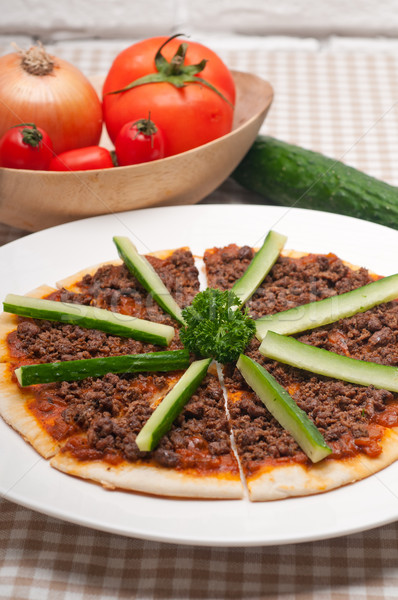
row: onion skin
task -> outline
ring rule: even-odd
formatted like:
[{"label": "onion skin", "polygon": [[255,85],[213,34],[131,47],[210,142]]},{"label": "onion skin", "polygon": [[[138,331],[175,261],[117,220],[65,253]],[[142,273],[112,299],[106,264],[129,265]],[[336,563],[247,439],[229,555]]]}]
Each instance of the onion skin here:
[{"label": "onion skin", "polygon": [[11,127],[20,123],[32,122],[47,132],[52,140],[55,154],[75,148],[98,145],[102,129],[102,108],[98,95],[89,81],[78,69],[66,61],[53,57],[55,64],[52,73],[45,75],[34,75],[27,72],[22,65],[21,53],[16,52],[0,57],[0,137]]}]

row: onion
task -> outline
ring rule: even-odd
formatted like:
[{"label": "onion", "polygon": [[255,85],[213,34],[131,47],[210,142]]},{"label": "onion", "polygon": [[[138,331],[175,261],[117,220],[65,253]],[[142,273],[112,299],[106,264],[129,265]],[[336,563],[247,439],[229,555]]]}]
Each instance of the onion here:
[{"label": "onion", "polygon": [[102,124],[102,107],[97,93],[87,78],[75,67],[66,61],[47,54],[43,46],[34,46],[26,51],[22,50],[0,57],[0,137],[12,126],[27,122],[32,123],[46,131],[52,140],[55,154],[76,148],[97,145],[101,136]]}]

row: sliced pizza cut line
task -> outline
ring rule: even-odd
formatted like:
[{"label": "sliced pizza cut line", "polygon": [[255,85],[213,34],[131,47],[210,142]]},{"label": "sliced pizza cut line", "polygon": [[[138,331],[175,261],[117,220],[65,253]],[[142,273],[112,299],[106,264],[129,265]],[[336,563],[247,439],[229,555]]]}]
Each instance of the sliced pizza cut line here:
[{"label": "sliced pizza cut line", "polygon": [[[376,390],[329,379],[309,375],[300,381],[292,381],[286,388],[302,409],[306,409],[311,419],[321,428],[326,441],[333,449],[333,455],[317,463],[311,463],[287,431],[283,430],[276,420],[272,418],[255,393],[233,377],[226,377],[226,386],[231,427],[243,472],[248,486],[250,499],[255,501],[270,500],[286,497],[315,494],[358,481],[379,471],[398,459],[398,397],[385,390]],[[323,386],[324,390],[316,400],[317,393]],[[364,414],[368,411],[374,414],[369,417]],[[350,407],[344,410],[345,403]],[[381,411],[374,415],[375,409]]]},{"label": "sliced pizza cut line", "polygon": [[[110,447],[107,451],[103,450],[106,441],[101,432],[104,426],[111,432],[111,423],[109,417],[95,417],[87,438],[86,432],[79,432],[69,437],[51,461],[52,466],[66,473],[99,483],[108,489],[127,489],[157,495],[179,497],[225,499],[242,499],[243,491],[237,462],[230,448],[228,426],[223,422],[222,397],[216,376],[209,372],[197,392],[191,398],[169,432],[165,434],[157,448],[150,453],[138,453],[127,461],[123,455],[132,452],[131,442],[141,426],[136,423],[137,416],[144,407],[141,400],[132,411],[122,414],[120,419],[113,419],[113,430],[120,433],[124,426],[126,438],[121,447]],[[156,404],[148,400],[148,407],[141,422],[145,423]]]},{"label": "sliced pizza cut line", "polygon": [[223,393],[225,414],[230,427],[230,441],[232,450],[238,465],[240,478],[242,486],[243,492],[243,498],[246,500],[250,500],[248,484],[244,471],[237,447],[234,433],[232,425],[232,421],[228,405],[228,392],[225,384],[223,372],[223,366],[219,363],[217,363],[216,371],[221,388]]},{"label": "sliced pizza cut line", "polygon": [[[397,400],[387,391],[374,400],[374,404],[380,412],[385,401],[383,416],[374,424],[368,419],[370,431],[366,433],[367,424],[363,422],[362,427],[365,431],[357,442],[348,433],[346,453],[337,449],[338,458],[327,458],[316,465],[311,463],[299,449],[287,450],[293,441],[289,433],[284,432],[279,443],[273,437],[271,426],[261,421],[264,417],[264,409],[253,391],[238,384],[231,383],[227,373],[226,386],[228,414],[239,461],[248,487],[250,500],[257,501],[270,500],[318,493],[357,481],[377,472],[398,459],[397,417],[396,410]],[[204,258],[211,286],[227,289],[233,285],[235,278],[242,275],[254,251],[248,247],[240,248],[233,244],[223,249],[214,248],[205,252]],[[378,278],[378,276],[352,264],[341,261],[333,255],[312,255],[303,252],[283,251],[281,257],[310,265],[313,260],[322,262],[326,277],[338,279],[338,272],[347,269],[352,273],[358,273],[352,278],[356,287]],[[273,287],[271,279],[271,287],[267,282],[249,304],[250,308],[259,311],[267,309],[266,301],[279,292],[283,298],[283,287],[273,289],[270,297],[267,290]],[[284,378],[286,390],[294,396],[303,384]],[[255,341],[249,345],[248,352],[254,360],[262,359],[255,347],[259,344]],[[331,343],[343,344],[343,333],[331,337]],[[280,445],[281,456],[275,458],[278,454],[272,444]],[[360,417],[369,409],[364,403]],[[316,292],[309,284],[307,294]],[[328,273],[328,264],[337,266]],[[359,427],[353,435],[357,437],[361,435]],[[300,288],[300,273],[296,285]],[[308,274],[315,279],[309,267]],[[322,293],[328,294],[328,290],[323,289]],[[294,296],[287,301],[294,302]],[[365,452],[360,452],[363,444]]]}]

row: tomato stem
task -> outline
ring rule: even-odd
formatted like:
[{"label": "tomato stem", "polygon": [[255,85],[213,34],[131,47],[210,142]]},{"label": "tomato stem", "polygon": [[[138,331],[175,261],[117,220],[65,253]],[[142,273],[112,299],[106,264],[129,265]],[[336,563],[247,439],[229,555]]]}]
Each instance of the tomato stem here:
[{"label": "tomato stem", "polygon": [[151,147],[153,147],[153,136],[157,133],[158,129],[155,124],[150,118],[150,110],[147,119],[143,118],[136,121],[131,125],[131,129],[136,128],[136,135],[134,136],[134,140],[140,133],[147,137],[150,137],[151,143]]},{"label": "tomato stem", "polygon": [[150,118],[150,110],[147,119],[143,118],[136,121],[132,124],[131,128],[136,127],[139,132],[147,136],[151,136],[155,134],[158,130],[155,124]]},{"label": "tomato stem", "polygon": [[162,50],[169,42],[182,34],[175,34],[166,40],[159,48],[155,56],[155,65],[157,72],[146,75],[137,79],[121,89],[108,92],[108,94],[116,94],[121,93],[145,84],[166,82],[171,84],[177,88],[182,88],[191,83],[201,84],[215,92],[225,101],[232,106],[232,104],[217,88],[204,79],[197,76],[206,67],[207,61],[205,58],[198,63],[193,65],[186,65],[185,60],[188,44],[184,42],[178,47],[177,51],[169,63],[162,54]]},{"label": "tomato stem", "polygon": [[26,127],[21,130],[23,144],[24,143],[34,148],[38,148],[42,142],[43,136],[41,132],[39,131],[34,123],[22,123],[11,127],[13,128],[20,127]]}]

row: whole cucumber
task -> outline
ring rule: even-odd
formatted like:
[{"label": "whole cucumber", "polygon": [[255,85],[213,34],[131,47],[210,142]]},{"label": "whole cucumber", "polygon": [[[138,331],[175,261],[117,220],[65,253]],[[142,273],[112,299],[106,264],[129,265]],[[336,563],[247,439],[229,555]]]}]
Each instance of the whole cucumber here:
[{"label": "whole cucumber", "polygon": [[268,136],[258,136],[252,147],[232,175],[233,179],[246,188],[262,195],[268,203],[273,204],[318,210],[356,217],[398,229],[398,189],[351,167],[318,153],[292,145]]}]

